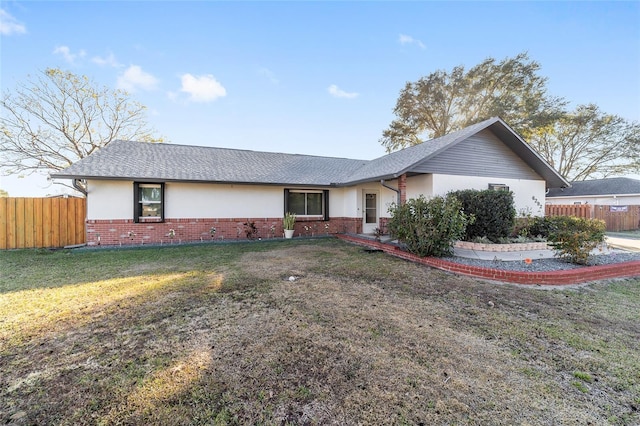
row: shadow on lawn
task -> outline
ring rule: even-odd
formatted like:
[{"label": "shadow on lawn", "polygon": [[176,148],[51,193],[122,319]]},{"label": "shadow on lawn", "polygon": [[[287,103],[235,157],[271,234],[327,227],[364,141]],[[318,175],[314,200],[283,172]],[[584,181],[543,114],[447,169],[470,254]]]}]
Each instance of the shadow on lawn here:
[{"label": "shadow on lawn", "polygon": [[[222,275],[198,272],[150,277],[136,276],[122,280],[118,286],[134,289],[121,292],[111,289],[116,295],[105,300],[90,301],[91,294],[83,295],[82,303],[70,302],[68,307],[44,306],[48,303],[57,303],[45,294],[29,302],[36,305],[33,311],[14,312],[13,316],[4,318],[9,332],[1,340],[0,386],[4,403],[1,412],[8,413],[9,418],[0,418],[0,422],[6,423],[15,412],[25,412],[28,424],[42,424],[60,421],[80,424],[96,415],[103,416],[114,407],[128,404],[132,396],[144,394],[144,386],[150,380],[155,383],[153,392],[164,392],[157,379],[168,369],[176,381],[166,383],[177,388],[165,390],[168,397],[186,385],[186,381],[198,379],[182,373],[177,374],[171,369],[185,363],[180,359],[191,357],[198,330],[208,329],[211,324],[198,324],[198,317],[193,315],[194,306],[198,310],[203,302],[215,300],[218,292],[225,291]],[[135,281],[153,281],[149,286]],[[57,288],[43,291],[55,292]]]}]

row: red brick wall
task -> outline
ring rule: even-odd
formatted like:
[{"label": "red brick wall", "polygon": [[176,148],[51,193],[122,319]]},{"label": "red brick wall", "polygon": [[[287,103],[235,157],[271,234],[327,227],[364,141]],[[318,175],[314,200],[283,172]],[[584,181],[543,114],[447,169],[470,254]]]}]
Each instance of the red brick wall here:
[{"label": "red brick wall", "polygon": [[[254,222],[257,229],[255,239],[282,238],[283,234],[282,218],[253,218],[245,219],[231,218],[191,219],[187,218],[173,219],[166,219],[162,222],[133,223],[133,220],[87,220],[87,245],[120,245],[163,244],[182,242],[211,241],[210,228],[216,227],[215,240],[228,240],[247,239],[244,223]],[[358,233],[362,232],[362,220],[358,218],[332,218],[328,221],[318,220],[311,218],[297,218],[295,226],[295,236],[314,236],[331,234]],[[171,239],[168,234],[172,228],[176,235]]]},{"label": "red brick wall", "polygon": [[406,201],[406,178],[407,178],[406,174],[404,174],[399,177],[398,184],[398,188],[400,192],[400,204],[404,204]]}]

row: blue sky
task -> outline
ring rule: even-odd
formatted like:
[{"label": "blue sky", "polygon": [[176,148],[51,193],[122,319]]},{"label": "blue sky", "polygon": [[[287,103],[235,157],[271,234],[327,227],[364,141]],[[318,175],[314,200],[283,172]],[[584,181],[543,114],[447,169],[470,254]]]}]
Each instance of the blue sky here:
[{"label": "blue sky", "polygon": [[[542,65],[541,74],[549,78],[549,92],[576,104],[594,102],[603,110],[631,120],[640,121],[640,2],[220,2],[112,1],[108,2],[4,1],[0,4],[1,90],[10,92],[16,83],[51,66],[90,76],[97,84],[128,90],[133,98],[148,107],[150,125],[171,143],[369,159],[385,154],[378,139],[393,118],[392,110],[403,85],[439,69],[449,70],[456,65],[473,66],[489,56],[500,60],[525,51]],[[61,192],[57,185],[47,187],[45,178],[1,177],[0,186],[12,196],[39,196]]]}]

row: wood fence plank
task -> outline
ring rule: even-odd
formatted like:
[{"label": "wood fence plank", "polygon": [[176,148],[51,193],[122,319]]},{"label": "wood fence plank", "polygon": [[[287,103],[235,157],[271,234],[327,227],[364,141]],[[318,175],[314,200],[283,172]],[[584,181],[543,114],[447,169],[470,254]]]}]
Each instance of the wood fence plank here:
[{"label": "wood fence plank", "polygon": [[25,198],[20,197],[16,199],[15,214],[17,226],[16,231],[16,248],[25,248]]},{"label": "wood fence plank", "polygon": [[67,211],[64,220],[66,227],[66,239],[63,246],[76,244],[74,243],[75,237],[75,218],[76,206],[72,199],[64,199],[62,200],[67,206]]},{"label": "wood fence plank", "polygon": [[[616,232],[640,229],[640,206],[636,205],[624,206],[627,208],[622,211],[612,211],[610,205],[589,205],[584,204],[580,205],[545,205],[545,216],[572,216],[597,219],[605,221],[606,226],[606,230],[610,232]],[[622,206],[613,206],[617,208]]]},{"label": "wood fence plank", "polygon": [[42,223],[43,243],[42,247],[46,248],[53,247],[52,240],[53,242],[53,236],[52,211],[52,204],[51,199],[43,199]]},{"label": "wood fence plank", "polygon": [[[16,239],[16,225],[12,226],[9,226],[7,230],[7,248],[12,249],[17,248]],[[7,219],[8,223],[12,224],[16,224],[16,216],[15,212],[17,199],[13,198],[7,205]]]},{"label": "wood fence plank", "polygon": [[38,248],[42,248],[44,240],[43,229],[43,198],[35,198],[34,201],[34,247]]},{"label": "wood fence plank", "polygon": [[76,215],[75,219],[76,223],[76,233],[75,244],[82,244],[86,242],[86,198],[76,198],[75,201],[77,204]]},{"label": "wood fence plank", "polygon": [[8,197],[0,197],[0,249],[8,249],[7,242],[7,229],[8,225],[7,214],[8,205],[9,201],[10,201]]},{"label": "wood fence plank", "polygon": [[61,211],[60,198],[50,198],[51,208],[51,247],[61,247],[61,241],[62,239],[60,223]]},{"label": "wood fence plank", "polygon": [[34,248],[34,232],[35,227],[34,222],[34,203],[33,198],[24,198],[24,248]]}]

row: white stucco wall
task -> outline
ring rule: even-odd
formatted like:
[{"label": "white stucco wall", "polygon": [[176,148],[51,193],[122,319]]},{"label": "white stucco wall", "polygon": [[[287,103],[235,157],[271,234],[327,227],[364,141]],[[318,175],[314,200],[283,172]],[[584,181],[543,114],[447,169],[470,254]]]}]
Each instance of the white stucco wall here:
[{"label": "white stucco wall", "polygon": [[170,182],[165,185],[165,218],[212,218],[279,217],[283,215],[283,202],[284,192],[282,187],[227,184],[212,184],[176,183]]},{"label": "white stucco wall", "polygon": [[105,181],[89,180],[87,183],[87,220],[133,219],[133,183],[129,181]]},{"label": "white stucco wall", "polygon": [[[284,187],[272,186],[224,184],[183,183],[168,182],[165,186],[165,218],[240,218],[281,217],[283,213]],[[508,185],[514,193],[515,206],[518,212],[528,209],[533,215],[542,215],[545,211],[535,201],[544,203],[545,185],[544,181],[441,175],[423,175],[407,178],[407,199],[416,197],[423,193],[426,197],[434,195],[443,195],[452,190],[469,189],[487,190],[489,183]],[[89,180],[88,185],[87,219],[92,220],[133,219],[133,181],[109,181]],[[378,182],[343,188],[331,188],[329,192],[330,217],[342,217],[363,218],[363,192],[374,191],[378,193],[378,213],[380,217],[389,217],[388,209],[391,204],[397,201],[397,193],[384,187]],[[397,189],[397,180],[385,182],[390,186]],[[309,190],[322,189],[309,187]]]},{"label": "white stucco wall", "polygon": [[[269,186],[226,184],[182,183],[169,182],[165,184],[165,218],[242,218],[279,217],[283,216],[284,196],[284,186]],[[87,219],[92,220],[133,219],[133,181],[89,180],[88,185]],[[329,194],[330,217],[356,217],[356,192],[350,188],[331,188]],[[323,189],[310,187],[304,189],[315,190]]]},{"label": "white stucco wall", "polygon": [[433,195],[433,174],[425,174],[423,175],[419,175],[407,178],[406,185],[406,195],[407,199],[416,198],[423,194],[427,199]]},{"label": "white stucco wall", "polygon": [[544,181],[516,179],[495,178],[487,177],[471,177],[451,175],[445,175],[433,174],[433,195],[444,195],[448,192],[452,191],[469,189],[484,190],[488,189],[488,184],[502,184],[507,185],[514,194],[514,202],[516,211],[519,216],[523,212],[529,213],[535,216],[543,216],[544,212],[545,192],[546,186]]}]

